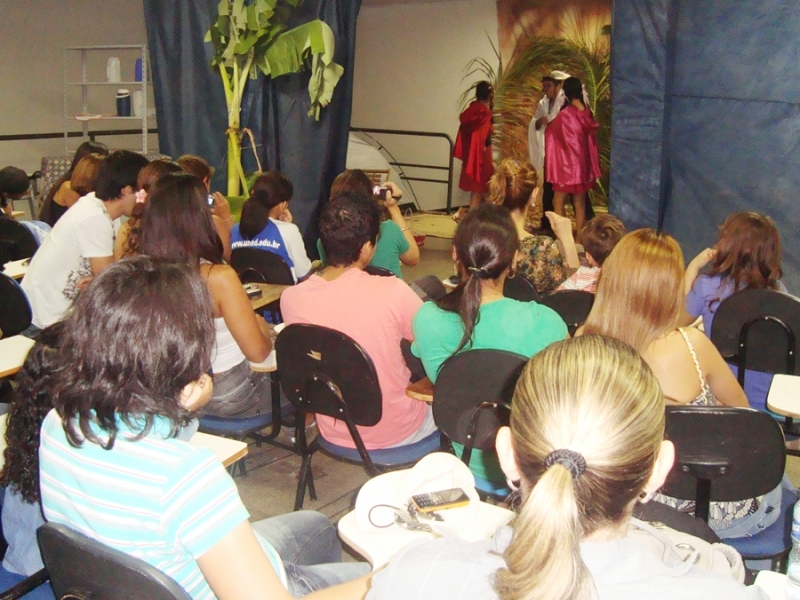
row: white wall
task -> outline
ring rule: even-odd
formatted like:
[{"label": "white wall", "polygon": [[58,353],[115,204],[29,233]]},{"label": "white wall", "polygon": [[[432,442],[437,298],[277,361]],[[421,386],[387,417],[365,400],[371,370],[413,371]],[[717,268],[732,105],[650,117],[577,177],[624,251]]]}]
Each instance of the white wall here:
[{"label": "white wall", "polygon": [[[63,48],[67,46],[137,44],[147,43],[142,0],[0,0],[0,40],[0,108],[0,135],[63,132]],[[63,139],[27,141],[0,141],[0,167],[12,164],[30,172],[39,168],[41,157],[47,155],[62,155],[64,150]],[[96,96],[92,107],[105,112],[113,112],[116,87],[110,86],[99,93],[108,97]],[[100,139],[116,147],[141,147],[141,140],[135,136]],[[131,54],[117,53],[122,58],[122,79],[132,80],[135,57]],[[131,121],[103,121],[98,129],[135,128],[138,123]],[[99,74],[105,75],[105,55],[96,67]],[[149,136],[150,151],[157,150],[157,136]],[[78,121],[72,121],[71,130],[80,131]],[[71,149],[75,148],[80,140],[70,139]]]},{"label": "white wall", "polygon": [[[448,133],[454,141],[458,127],[459,97],[471,82],[483,78],[477,75],[463,81],[467,62],[481,56],[496,68],[497,62],[491,43],[497,45],[497,16],[495,0],[465,0],[461,1],[361,6],[357,29],[352,126],[378,128],[416,130]],[[447,142],[420,138],[414,141],[394,136],[375,136],[402,162],[447,164]],[[447,190],[443,185],[411,182],[423,208],[444,208]],[[468,203],[468,195],[457,189],[461,161],[455,160],[454,205]],[[446,172],[406,168],[406,174],[437,179],[446,178]]]}]

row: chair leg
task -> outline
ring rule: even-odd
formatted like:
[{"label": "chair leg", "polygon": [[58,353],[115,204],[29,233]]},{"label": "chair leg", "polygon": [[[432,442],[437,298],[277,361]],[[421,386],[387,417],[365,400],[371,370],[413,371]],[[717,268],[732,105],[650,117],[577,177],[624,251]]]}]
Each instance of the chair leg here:
[{"label": "chair leg", "polygon": [[[311,472],[311,462],[312,454],[308,453],[303,456],[299,477],[294,508],[295,511],[302,510],[306,487],[314,487],[312,482],[310,486],[309,485],[309,476]],[[313,496],[311,500],[315,499]]]}]

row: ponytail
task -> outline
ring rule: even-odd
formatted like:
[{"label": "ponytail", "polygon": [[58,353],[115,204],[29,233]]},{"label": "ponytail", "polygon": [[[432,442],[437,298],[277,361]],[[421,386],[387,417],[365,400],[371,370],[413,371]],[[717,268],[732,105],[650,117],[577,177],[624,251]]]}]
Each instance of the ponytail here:
[{"label": "ponytail", "polygon": [[593,585],[589,573],[580,556],[580,545],[582,531],[572,475],[564,465],[555,464],[543,473],[523,504],[514,526],[515,534],[505,553],[506,568],[499,570],[496,575],[495,588],[500,600],[580,600],[588,598]]}]

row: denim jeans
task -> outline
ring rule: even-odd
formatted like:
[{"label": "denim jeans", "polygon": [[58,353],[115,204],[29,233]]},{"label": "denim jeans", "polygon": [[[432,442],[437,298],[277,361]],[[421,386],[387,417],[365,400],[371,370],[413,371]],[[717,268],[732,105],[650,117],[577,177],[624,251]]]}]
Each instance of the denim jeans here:
[{"label": "denim jeans", "polygon": [[753,537],[776,522],[782,516],[780,511],[782,495],[784,490],[791,491],[795,488],[787,476],[785,474],[781,484],[773,490],[764,495],[758,509],[751,515],[733,520],[724,528],[715,530],[718,536],[723,539],[742,537]]},{"label": "denim jeans", "polygon": [[370,564],[364,563],[341,563],[341,547],[335,527],[323,514],[313,511],[298,511],[259,521],[252,524],[253,530],[277,551],[283,561],[288,581],[288,591],[295,597],[301,597],[311,592],[351,580],[371,572]]}]

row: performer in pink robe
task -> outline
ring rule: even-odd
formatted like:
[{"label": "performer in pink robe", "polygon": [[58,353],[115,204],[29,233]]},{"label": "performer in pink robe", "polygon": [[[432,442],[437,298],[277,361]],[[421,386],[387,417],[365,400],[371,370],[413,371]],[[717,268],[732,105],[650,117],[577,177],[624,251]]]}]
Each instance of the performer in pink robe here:
[{"label": "performer in pink robe", "polygon": [[454,157],[463,161],[459,188],[470,193],[470,209],[482,203],[487,190],[487,184],[494,171],[492,156],[491,137],[493,133],[492,114],[493,88],[488,82],[482,81],[476,85],[476,98],[460,115],[460,125],[454,149]]},{"label": "performer in pink robe", "polygon": [[545,168],[546,180],[553,184],[554,194],[553,200],[555,212],[563,216],[566,199],[571,195],[575,214],[577,235],[575,241],[579,241],[586,217],[586,196],[601,174],[596,134],[599,124],[594,120],[590,109],[584,104],[582,86],[579,79],[570,76],[563,84],[563,90],[566,97],[565,106],[545,130]]}]

